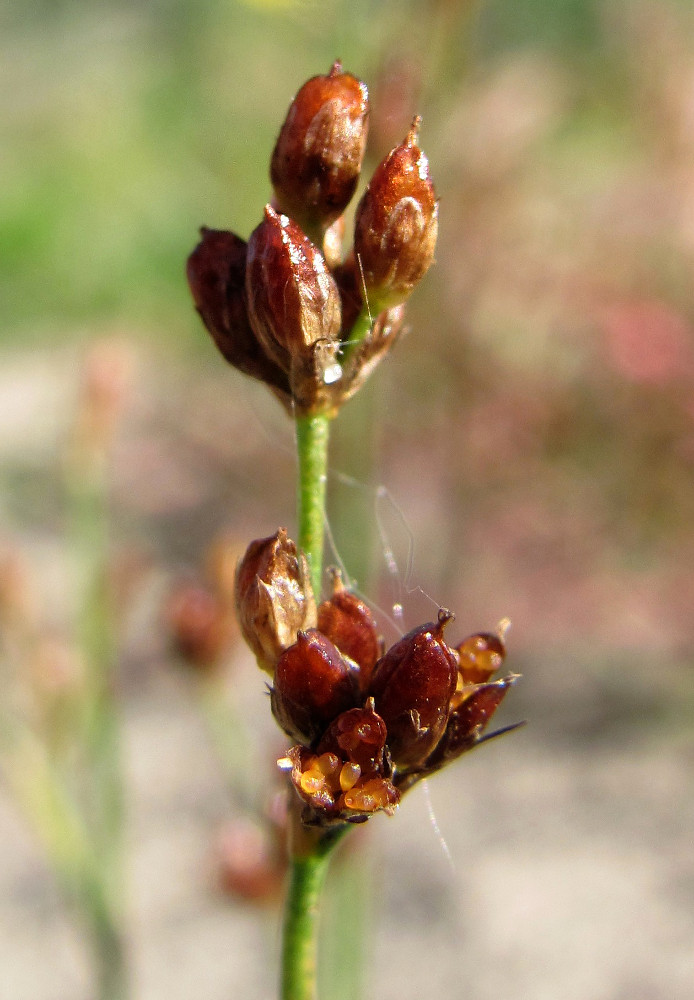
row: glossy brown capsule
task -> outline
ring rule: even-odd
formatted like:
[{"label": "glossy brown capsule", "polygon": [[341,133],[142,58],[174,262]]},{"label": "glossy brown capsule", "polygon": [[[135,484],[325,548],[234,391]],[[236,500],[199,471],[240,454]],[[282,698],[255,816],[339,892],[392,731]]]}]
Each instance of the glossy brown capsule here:
[{"label": "glossy brown capsule", "polygon": [[340,297],[334,280],[319,249],[308,239],[296,223],[287,216],[276,212],[268,205],[262,222],[251,234],[248,246],[245,282],[250,323],[264,351],[283,371],[290,373],[295,364],[301,364],[312,356],[314,346],[322,342],[333,342],[337,345],[341,322]]},{"label": "glossy brown capsule", "polygon": [[336,645],[343,655],[347,656],[359,666],[359,684],[362,691],[367,689],[376,662],[381,652],[379,639],[372,613],[366,604],[354,594],[343,587],[337,577],[335,590],[331,598],[319,605],[317,615],[317,628]]},{"label": "glossy brown capsule", "polygon": [[444,733],[448,719],[450,702],[456,687],[457,675],[457,659],[443,639],[443,629],[452,616],[449,612],[441,611],[437,623],[428,623],[410,632],[386,652],[376,665],[369,691],[374,699],[376,712],[385,720],[388,734],[388,745],[394,765],[401,770],[413,769],[422,764],[434,749]]},{"label": "glossy brown capsule", "polygon": [[318,744],[317,753],[332,752],[341,758],[358,765],[362,778],[370,777],[384,772],[385,766],[384,752],[387,738],[386,722],[374,711],[372,699],[365,708],[354,708],[344,712],[334,720]]},{"label": "glossy brown capsule", "polygon": [[277,664],[271,696],[273,714],[280,725],[289,736],[306,745],[312,744],[326,729],[335,717],[355,705],[357,698],[357,686],[354,671],[331,642],[316,629],[298,632],[297,642],[283,653]]},{"label": "glossy brown capsule", "polygon": [[394,149],[377,168],[357,209],[355,220],[354,253],[360,264],[370,308],[373,314],[404,302],[433,262],[438,230],[438,207],[426,157],[419,147],[417,139],[420,119],[416,118],[403,143]]},{"label": "glossy brown capsule", "polygon": [[290,216],[315,238],[340,216],[351,199],[357,186],[367,138],[369,106],[366,85],[350,74],[343,72],[340,62],[335,62],[328,74],[313,77],[302,86],[292,101],[272,154],[270,174],[278,210]]},{"label": "glossy brown capsule", "polygon": [[223,357],[233,366],[245,374],[265,382],[284,393],[290,392],[288,378],[278,365],[267,357],[250,324],[246,303],[245,280],[247,243],[232,232],[215,230],[202,227],[201,240],[188,258],[186,270],[187,278],[197,311]]},{"label": "glossy brown capsule", "polygon": [[316,608],[306,560],[297,551],[295,543],[288,537],[285,529],[280,528],[275,535],[251,542],[237,567],[235,585],[237,615],[243,636],[256,656],[259,666],[272,674],[281,654],[296,642],[299,630],[313,627],[316,622]]}]

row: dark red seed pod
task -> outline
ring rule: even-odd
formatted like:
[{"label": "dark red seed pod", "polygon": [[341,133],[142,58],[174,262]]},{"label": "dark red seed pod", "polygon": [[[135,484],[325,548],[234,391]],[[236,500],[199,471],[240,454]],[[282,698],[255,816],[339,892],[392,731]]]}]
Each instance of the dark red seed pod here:
[{"label": "dark red seed pod", "polygon": [[404,302],[433,262],[438,229],[438,207],[426,157],[418,146],[417,137],[420,119],[416,118],[404,142],[393,150],[377,168],[357,209],[355,220],[354,253],[360,263],[370,308],[373,314]]},{"label": "dark red seed pod", "polygon": [[295,644],[285,651],[278,661],[271,696],[273,714],[281,727],[291,737],[306,745],[311,745],[325,730],[334,718],[355,705],[357,698],[357,686],[355,673],[332,642],[315,629],[299,632]]},{"label": "dark red seed pod", "polygon": [[317,755],[328,752],[334,754],[343,760],[347,758],[350,762],[358,765],[361,777],[365,779],[383,773],[385,765],[384,755],[387,733],[385,721],[373,710],[373,703],[370,698],[365,708],[354,708],[342,713],[333,721],[320,741],[316,750]]},{"label": "dark red seed pod", "polygon": [[285,393],[289,393],[289,383],[286,373],[267,357],[251,328],[246,304],[245,281],[247,243],[232,232],[214,230],[202,227],[201,240],[188,259],[186,271],[188,281],[196,308],[221,353],[230,364],[244,373],[268,384]]},{"label": "dark red seed pod", "polygon": [[295,543],[288,537],[285,529],[280,528],[275,535],[251,542],[237,567],[235,581],[236,611],[240,627],[246,641],[256,656],[259,666],[273,675],[280,654],[296,642],[299,630],[314,627],[316,619],[316,608],[307,565],[303,555],[298,553]]},{"label": "dark red seed pod", "polygon": [[294,366],[312,358],[314,347],[321,342],[333,342],[337,345],[341,322],[340,296],[334,280],[320,251],[288,216],[276,213],[270,206],[266,206],[264,220],[254,231],[249,239],[246,269],[246,290],[250,323],[265,353],[286,372],[290,373]]},{"label": "dark red seed pod", "polygon": [[336,588],[331,598],[319,605],[317,616],[317,628],[336,645],[343,655],[347,656],[359,666],[359,684],[362,691],[367,689],[376,662],[380,653],[380,644],[375,622],[368,606],[354,594],[344,588],[336,577]]},{"label": "dark red seed pod", "polygon": [[368,94],[366,85],[350,74],[343,72],[340,62],[335,62],[329,74],[312,77],[300,89],[293,100],[273,151],[270,173],[278,209],[298,222],[307,231],[323,230],[341,215],[355,192],[365,148],[368,128]]},{"label": "dark red seed pod", "polygon": [[394,764],[400,769],[413,769],[422,764],[432,752],[444,733],[448,719],[450,701],[456,687],[457,675],[457,659],[443,639],[443,629],[452,616],[449,612],[441,610],[438,623],[428,623],[412,631],[388,650],[376,665],[370,688],[377,712],[385,721],[388,732],[387,744]]}]

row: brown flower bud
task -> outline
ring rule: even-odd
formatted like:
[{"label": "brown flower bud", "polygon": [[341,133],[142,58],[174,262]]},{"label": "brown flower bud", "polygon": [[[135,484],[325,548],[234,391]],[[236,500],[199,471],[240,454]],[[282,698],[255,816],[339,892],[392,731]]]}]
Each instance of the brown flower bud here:
[{"label": "brown flower bud", "polygon": [[359,666],[359,684],[362,691],[367,689],[374,666],[381,652],[380,642],[373,617],[367,605],[354,594],[345,589],[338,575],[335,575],[335,591],[331,598],[319,605],[317,616],[317,628],[335,644],[342,654],[354,661]]},{"label": "brown flower bud", "polygon": [[279,529],[275,535],[252,542],[238,566],[236,574],[236,606],[240,627],[246,641],[256,656],[259,666],[272,674],[282,653],[296,642],[298,630],[314,627],[316,620],[316,607],[305,557],[297,552],[295,543],[288,538],[285,529]]},{"label": "brown flower bud", "polygon": [[249,241],[246,271],[246,288],[250,321],[256,335],[266,354],[287,373],[291,373],[293,367],[312,357],[315,346],[322,342],[337,342],[341,322],[339,292],[321,253],[290,218],[276,213],[270,206],[266,206],[264,220],[252,233]]},{"label": "brown flower bud", "polygon": [[273,715],[288,735],[304,744],[311,744],[320,736],[335,717],[355,705],[357,698],[357,686],[354,668],[341,655],[338,649],[316,629],[298,632],[296,643],[284,652],[277,663],[271,695]]},{"label": "brown flower bud", "polygon": [[344,712],[333,721],[320,741],[316,750],[317,754],[330,752],[359,766],[361,777],[366,778],[383,773],[385,769],[385,758],[384,753],[387,736],[386,723],[373,709],[373,699],[369,699],[365,708],[354,708]]},{"label": "brown flower bud", "polygon": [[201,231],[202,240],[187,260],[187,278],[196,308],[221,353],[228,362],[242,372],[264,382],[285,393],[289,392],[288,377],[277,364],[266,356],[251,327],[246,306],[245,279],[247,243],[232,232],[213,230],[203,227]]},{"label": "brown flower bud", "polygon": [[433,261],[438,229],[438,207],[426,157],[416,142],[420,120],[416,117],[404,142],[393,150],[377,168],[357,209],[355,220],[354,252],[361,265],[370,308],[375,313],[403,302],[426,272]]},{"label": "brown flower bud", "polygon": [[273,151],[270,172],[278,209],[295,219],[307,232],[322,231],[342,214],[356,189],[365,148],[368,128],[368,94],[366,86],[352,75],[342,72],[341,64],[336,61],[329,74],[312,77],[300,89],[293,100]]},{"label": "brown flower bud", "polygon": [[384,719],[388,732],[388,745],[395,767],[405,770],[420,766],[431,753],[444,733],[448,719],[450,702],[456,688],[457,659],[443,639],[443,629],[452,617],[451,613],[441,610],[437,624],[428,623],[412,631],[388,650],[376,665],[370,688],[378,714]]}]

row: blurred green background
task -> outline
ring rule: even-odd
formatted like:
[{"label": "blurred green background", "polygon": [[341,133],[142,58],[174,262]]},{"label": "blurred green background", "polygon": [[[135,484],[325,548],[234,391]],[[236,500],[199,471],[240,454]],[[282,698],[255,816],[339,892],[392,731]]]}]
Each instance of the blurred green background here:
[{"label": "blurred green background", "polygon": [[[269,196],[268,161],[283,115],[296,88],[337,59],[370,86],[372,121],[366,174],[403,135],[416,111],[440,201],[441,229],[437,263],[411,301],[408,335],[337,422],[332,451],[331,526],[337,553],[385,619],[399,602],[405,629],[432,615],[437,601],[455,610],[464,634],[512,618],[509,665],[526,676],[508,700],[506,721],[527,716],[532,726],[432,785],[432,801],[457,866],[451,877],[422,807],[406,801],[397,820],[380,824],[376,839],[387,858],[372,969],[389,954],[403,970],[421,942],[450,954],[434,972],[411,971],[372,988],[378,999],[450,992],[476,1000],[488,997],[673,1000],[691,989],[694,877],[688,839],[693,816],[694,460],[694,11],[686,0],[324,0],[83,3],[47,2],[3,6],[0,29],[0,547],[34,579],[40,627],[67,636],[72,609],[61,470],[85,372],[96,353],[118,410],[109,470],[112,549],[124,580],[120,627],[134,834],[134,942],[139,998],[198,996],[272,996],[273,971],[257,949],[274,949],[274,923],[214,897],[205,879],[204,841],[225,810],[225,791],[181,677],[170,673],[160,606],[177,573],[199,567],[221,531],[239,545],[294,522],[292,428],[266,391],[226,368],[193,312],[183,268],[201,223],[249,236]],[[81,945],[9,795],[0,811],[8,851],[0,875],[7,902],[0,913],[0,963],[11,969],[9,1000],[90,996]],[[415,852],[424,877],[413,877],[414,901],[399,886]],[[240,685],[252,700],[263,681],[250,671]],[[22,688],[22,668],[13,664],[6,685]],[[180,869],[185,889],[171,891],[169,871]]]}]

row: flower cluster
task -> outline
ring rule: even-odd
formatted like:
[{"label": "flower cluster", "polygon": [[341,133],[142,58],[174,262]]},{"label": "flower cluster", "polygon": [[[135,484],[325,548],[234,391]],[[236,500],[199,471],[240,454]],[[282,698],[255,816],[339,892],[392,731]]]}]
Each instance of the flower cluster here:
[{"label": "flower cluster", "polygon": [[437,237],[438,208],[426,158],[417,142],[420,121],[417,117],[403,142],[378,166],[356,210],[353,245],[343,260],[344,213],[358,184],[368,131],[369,104],[366,86],[336,62],[327,75],[313,77],[300,88],[291,105],[272,154],[270,172],[274,196],[247,242],[232,232],[202,228],[201,241],[188,259],[187,276],[197,310],[225,359],[239,370],[266,383],[293,414],[334,413],[359,387],[396,340],[403,321],[403,304],[432,262]]},{"label": "flower cluster", "polygon": [[282,528],[274,536],[252,542],[237,568],[236,601],[242,631],[262,667],[272,674],[271,703],[276,721],[295,743],[280,761],[304,804],[302,819],[307,827],[364,821],[377,810],[392,812],[404,791],[488,737],[482,733],[516,676],[491,679],[505,659],[504,634],[478,633],[452,647],[443,637],[454,615],[441,609],[437,621],[418,626],[385,651],[370,609],[334,575],[333,594],[317,607],[304,561]]}]

